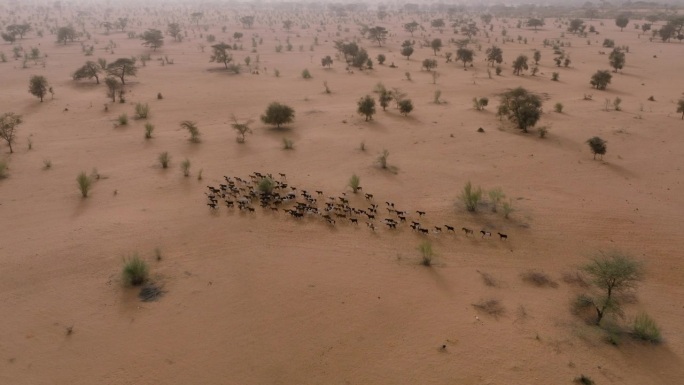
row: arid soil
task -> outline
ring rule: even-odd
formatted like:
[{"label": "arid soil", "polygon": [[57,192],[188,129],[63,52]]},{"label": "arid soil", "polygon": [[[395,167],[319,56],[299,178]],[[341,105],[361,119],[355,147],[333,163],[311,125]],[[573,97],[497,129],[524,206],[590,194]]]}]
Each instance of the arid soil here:
[{"label": "arid soil", "polygon": [[[600,32],[584,38],[565,32],[567,20],[548,19],[538,31],[516,27],[517,19],[494,18],[492,31],[475,15],[480,31],[474,38],[475,62],[465,70],[460,62],[445,63],[444,52],[456,52],[451,28],[432,29],[429,20],[441,15],[392,14],[380,22],[371,11],[340,19],[322,11],[277,12],[266,9],[201,8],[205,16],[196,25],[189,19],[193,7],[118,8],[113,4],[109,18],[130,17],[126,32],[102,29],[105,7],[88,7],[83,19],[91,37],[60,45],[48,29],[75,20],[78,9],[69,7],[32,19],[33,30],[16,42],[26,50],[39,47],[46,63],[13,59],[11,44],[0,45],[9,62],[0,63],[0,113],[12,111],[24,116],[13,155],[2,142],[0,158],[8,162],[7,178],[0,180],[0,384],[568,384],[583,373],[599,384],[684,384],[683,193],[684,123],[675,111],[681,92],[681,44],[651,41],[631,24],[621,32],[612,20],[585,20]],[[206,185],[218,186],[226,176],[246,178],[252,172],[285,173],[288,185],[337,197],[345,192],[352,205],[368,207],[362,193],[372,193],[379,209],[375,232],[339,219],[333,227],[314,215],[299,220],[258,206],[253,214],[221,205],[217,211],[206,207]],[[563,279],[602,251],[619,250],[645,263],[646,275],[620,318],[610,321],[625,328],[616,347],[606,342],[607,332],[571,312],[571,301],[584,289]],[[125,104],[110,102],[104,85],[91,80],[73,81],[70,75],[88,60],[148,55],[152,58],[127,80]],[[533,127],[527,135],[496,116],[499,94],[520,85],[543,96],[545,109],[538,126],[550,127],[543,139]],[[334,48],[334,40],[361,36],[355,20],[385,26],[391,34],[382,46],[364,38],[360,42],[374,61],[374,69],[346,71]],[[434,267],[421,266],[417,247],[425,238],[401,223],[395,231],[382,224],[387,200],[418,221],[416,210],[425,211],[424,227],[452,225],[457,231],[427,234],[436,253]],[[416,108],[405,117],[392,105],[367,122],[355,112],[358,99],[372,92],[378,82],[406,93]],[[137,289],[122,285],[123,259],[136,253],[150,263],[152,280],[166,292],[155,302],[140,302]],[[501,187],[515,208],[508,219],[484,202],[476,213],[468,213],[457,197],[467,181],[486,190]],[[588,79],[597,69],[610,69],[603,38],[628,47],[627,63],[604,92],[592,89]],[[208,33],[232,45],[235,31],[245,33],[233,61],[244,64],[242,74],[229,73],[212,61]],[[644,310],[662,327],[663,344],[639,343],[626,334],[633,317]],[[181,43],[166,34],[164,46],[154,51],[126,33],[165,27],[173,19],[188,33]],[[258,119],[272,100],[295,108],[295,122],[276,130]],[[537,75],[514,76],[510,64],[520,54],[531,56],[536,48],[542,52]],[[42,103],[27,92],[30,76],[44,74],[55,91]],[[572,61],[568,68],[554,66],[552,47],[542,47],[543,39],[561,39]],[[488,76],[485,50],[495,43],[503,49],[502,76]],[[95,168],[99,176],[87,198],[81,198],[74,178]],[[558,287],[537,287],[523,281],[520,275],[530,270],[546,273]],[[585,141],[594,135],[609,142],[604,160],[595,160]],[[244,145],[236,142],[231,117],[253,121]],[[472,305],[492,298],[499,301],[504,311],[495,318]],[[201,143],[190,143],[180,121],[195,120],[201,133]],[[420,63],[427,58],[438,58],[436,85]],[[437,57],[419,41],[438,37],[445,42]],[[355,196],[346,185],[352,173],[360,176],[363,191]],[[148,120],[133,119],[136,102],[151,106]],[[399,53],[404,39],[417,40],[409,61]],[[36,9],[26,6],[4,20],[25,20]],[[622,98],[622,111],[605,111],[605,99]],[[156,157],[165,150],[172,156],[169,169],[161,169]],[[426,28],[411,35],[401,27],[414,19]],[[484,112],[473,109],[472,97],[490,98]],[[378,168],[376,157],[386,148],[390,170]],[[237,16],[256,14],[253,28],[242,27]],[[156,126],[152,139],[143,138],[146,121]],[[182,176],[180,162],[191,160],[190,177]],[[251,74],[242,60],[249,55],[259,75]],[[122,112],[132,118],[127,126],[115,126]],[[80,43],[96,47],[92,56],[84,56]],[[332,55],[332,69],[322,68],[320,59]],[[283,150],[283,137],[294,141],[293,150]],[[281,28],[284,19],[295,21],[290,32]],[[275,52],[289,38],[294,49]],[[503,26],[514,41],[501,43]],[[486,286],[481,275],[493,277],[496,286]],[[465,237],[461,227],[475,229],[475,236]],[[440,90],[443,103],[433,103],[434,91]],[[481,239],[479,229],[491,231],[494,237]],[[387,55],[385,65],[377,64],[377,54]],[[562,113],[553,112],[557,101],[565,105]],[[252,36],[262,40],[252,53]],[[303,69],[309,69],[312,79],[302,79]],[[499,241],[497,231],[508,235],[508,241]],[[174,64],[160,65],[166,55]]]}]

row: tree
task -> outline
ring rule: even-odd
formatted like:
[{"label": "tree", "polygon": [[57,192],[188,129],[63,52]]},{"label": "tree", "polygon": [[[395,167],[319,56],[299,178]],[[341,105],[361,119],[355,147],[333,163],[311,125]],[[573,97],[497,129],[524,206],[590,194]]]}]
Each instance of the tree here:
[{"label": "tree", "polygon": [[533,58],[535,62],[535,65],[537,65],[541,58],[541,52],[539,50],[535,50],[534,55],[533,53]]},{"label": "tree", "polygon": [[358,109],[357,107],[357,112],[361,115],[365,115],[365,121],[372,120],[372,116],[376,113],[375,104],[375,100],[369,94],[364,97],[360,98],[357,103]]},{"label": "tree", "polygon": [[682,113],[682,120],[684,120],[684,98],[678,100],[677,111],[678,113]]},{"label": "tree", "polygon": [[74,80],[88,79],[95,78],[96,80],[96,84],[99,84],[99,75],[102,71],[100,65],[92,61],[87,61],[83,66],[76,70],[72,76]]},{"label": "tree", "polygon": [[528,69],[528,57],[525,55],[519,55],[513,63],[514,74],[519,76],[521,72]]},{"label": "tree", "polygon": [[25,24],[14,24],[7,26],[7,30],[9,34],[15,35],[19,35],[22,40],[24,36],[24,35],[31,30],[31,25],[27,23],[23,23]]},{"label": "tree", "polygon": [[404,99],[399,102],[399,109],[401,114],[405,116],[407,116],[413,109],[414,108],[411,100],[409,99]]},{"label": "tree", "polygon": [[378,26],[368,29],[368,39],[377,41],[380,47],[381,45],[382,47],[382,42],[386,40],[388,32],[386,28],[379,26]]},{"label": "tree", "polygon": [[117,22],[116,23],[117,28],[121,29],[122,32],[124,32],[127,26],[128,22],[128,18],[118,18]]},{"label": "tree", "polygon": [[540,97],[532,93],[521,87],[519,87],[502,94],[499,110],[500,115],[507,116],[509,120],[516,124],[518,128],[527,133],[529,127],[533,127],[541,117],[542,107],[542,101]]},{"label": "tree", "polygon": [[424,68],[428,71],[429,71],[437,67],[437,61],[434,59],[424,59],[422,63],[423,68]]},{"label": "tree", "polygon": [[456,56],[457,60],[459,60],[463,61],[464,67],[465,68],[467,64],[468,63],[473,61],[474,55],[474,51],[470,49],[461,47],[463,48],[459,48],[456,52]]},{"label": "tree", "polygon": [[610,65],[614,68],[614,72],[616,72],[624,67],[626,61],[626,57],[624,52],[622,52],[619,48],[615,48],[611,53],[609,56],[609,61]]},{"label": "tree", "polygon": [[404,29],[407,31],[413,36],[413,32],[417,30],[419,26],[419,24],[415,21],[411,21],[413,22],[407,23],[404,25]]},{"label": "tree", "polygon": [[289,32],[292,27],[294,23],[290,20],[288,19],[284,21],[283,22],[283,28],[287,31]]},{"label": "tree", "polygon": [[440,19],[435,19],[431,21],[431,26],[434,28],[440,29],[444,27],[445,25],[445,23],[443,19],[439,18]]},{"label": "tree", "polygon": [[643,267],[641,263],[635,260],[618,252],[613,251],[599,258],[595,258],[589,263],[580,269],[585,272],[591,277],[592,283],[597,291],[592,295],[585,295],[581,297],[582,304],[594,307],[597,316],[596,321],[598,326],[607,313],[620,313],[620,294],[628,290],[635,288],[637,284],[643,277]]},{"label": "tree", "polygon": [[16,35],[15,35],[11,33],[6,33],[2,32],[0,35],[4,41],[8,42],[9,44],[13,44],[16,40]]},{"label": "tree", "polygon": [[125,76],[136,76],[137,70],[134,60],[129,58],[120,58],[115,61],[107,65],[107,72],[109,75],[118,77],[120,80],[122,85],[125,85]]},{"label": "tree", "polygon": [[47,80],[44,76],[37,75],[30,77],[29,91],[31,94],[39,98],[42,103],[44,98],[48,91],[48,84]]},{"label": "tree", "polygon": [[233,59],[232,55],[227,51],[233,48],[228,44],[222,42],[218,44],[212,45],[213,53],[210,58],[210,62],[223,63],[226,69],[228,69],[228,65]]},{"label": "tree", "polygon": [[618,15],[615,20],[616,25],[621,28],[621,31],[623,31],[623,28],[628,25],[629,21],[629,19],[627,15],[623,14],[619,15]]},{"label": "tree", "polygon": [[194,12],[191,14],[191,18],[194,23],[198,26],[199,25],[199,21],[203,18],[203,13],[201,12]]},{"label": "tree", "polygon": [[330,57],[332,56],[327,55],[327,56],[321,59],[321,63],[323,67],[327,66],[329,68],[333,63],[333,59]]},{"label": "tree", "polygon": [[239,123],[237,119],[233,114],[231,117],[234,123],[231,124],[231,127],[236,130],[239,136],[238,135],[237,142],[240,143],[244,143],[245,141],[245,134],[248,133],[252,133],[251,129],[249,127],[250,121],[243,123]]},{"label": "tree", "polygon": [[69,41],[73,41],[76,37],[76,32],[73,26],[69,25],[69,26],[62,27],[58,29],[57,34],[57,41],[61,43],[62,41],[65,46],[67,44],[67,40]]},{"label": "tree", "polygon": [[595,137],[590,138],[587,142],[594,156],[594,159],[596,159],[596,155],[599,155],[602,160],[602,156],[606,153],[607,149],[606,141],[599,137],[595,136]]},{"label": "tree", "polygon": [[163,35],[161,31],[157,29],[147,29],[140,38],[144,41],[142,45],[153,48],[153,52],[164,44]]},{"label": "tree", "polygon": [[104,81],[107,88],[107,96],[112,98],[112,102],[116,102],[116,95],[121,85],[119,81],[116,77],[111,76],[107,76]]},{"label": "tree", "polygon": [[6,141],[9,147],[11,153],[13,153],[12,145],[15,141],[17,127],[23,122],[21,115],[18,115],[12,112],[8,112],[0,116],[0,138]]},{"label": "tree", "polygon": [[250,15],[248,16],[246,16],[240,17],[240,21],[243,25],[246,28],[250,28],[253,26],[254,22],[254,16]]},{"label": "tree", "polygon": [[492,15],[490,14],[484,14],[480,16],[481,20],[486,24],[490,24],[492,19]]},{"label": "tree", "polygon": [[242,32],[236,32],[233,34],[233,38],[238,41],[240,41],[240,39],[244,36]]},{"label": "tree", "polygon": [[569,32],[574,33],[579,32],[582,28],[583,30],[584,21],[580,19],[574,19],[570,21],[570,23],[568,29]]},{"label": "tree", "polygon": [[406,56],[407,60],[409,60],[410,56],[413,54],[414,50],[412,46],[410,45],[406,45],[408,46],[403,46],[401,53],[402,56]]},{"label": "tree", "polygon": [[529,27],[533,27],[535,31],[536,31],[538,27],[540,27],[544,25],[544,20],[542,19],[534,18],[530,18],[529,20],[528,18],[527,24]]},{"label": "tree", "polygon": [[276,102],[272,102],[267,108],[265,112],[261,117],[262,122],[269,124],[274,124],[278,129],[283,124],[289,123],[293,121],[295,114],[294,110],[290,107],[286,105]]},{"label": "tree", "polygon": [[495,62],[498,64],[502,63],[503,59],[502,54],[502,49],[496,46],[492,46],[486,50],[487,60],[492,66],[493,67]]},{"label": "tree", "polygon": [[434,52],[435,57],[436,56],[438,51],[440,51],[442,47],[442,40],[438,38],[436,38],[432,40],[430,45]]},{"label": "tree", "polygon": [[605,90],[608,84],[610,84],[612,76],[608,70],[599,70],[591,77],[590,84],[599,90]]},{"label": "tree", "polygon": [[169,25],[168,23],[167,33],[171,36],[177,41],[181,41],[182,39],[181,27],[180,27],[179,23],[170,23]]}]

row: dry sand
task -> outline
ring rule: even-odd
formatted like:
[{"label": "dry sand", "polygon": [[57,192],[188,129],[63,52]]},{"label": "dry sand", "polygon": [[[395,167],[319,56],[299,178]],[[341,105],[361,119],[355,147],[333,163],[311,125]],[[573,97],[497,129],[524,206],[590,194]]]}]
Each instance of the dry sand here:
[{"label": "dry sand", "polygon": [[[684,298],[681,225],[684,212],[682,177],[684,130],[674,102],[681,96],[681,44],[650,42],[630,26],[621,33],[611,20],[590,22],[601,32],[590,40],[565,33],[572,62],[569,68],[554,68],[551,49],[540,46],[544,38],[558,38],[562,32],[551,19],[537,32],[517,28],[510,18],[508,36],[528,38],[528,44],[504,43],[503,76],[487,76],[484,50],[500,37],[501,19],[495,20],[491,43],[481,36],[473,68],[439,60],[437,85],[421,67],[421,60],[434,57],[430,47],[418,48],[409,61],[399,55],[399,45],[411,35],[400,29],[412,16],[393,16],[381,23],[393,34],[383,46],[362,41],[372,58],[385,53],[387,64],[349,75],[338,59],[330,70],[320,67],[321,57],[334,54],[336,20],[327,17],[327,31],[316,32],[318,14],[307,12],[312,28],[283,32],[280,17],[272,13],[273,29],[259,16],[253,29],[242,28],[228,7],[199,22],[210,30],[194,28],[186,15],[191,11],[164,7],[157,17],[140,9],[114,9],[111,18],[129,13],[132,31],[165,27],[167,16],[177,14],[189,36],[180,44],[167,35],[165,45],[154,53],[123,33],[92,27],[105,8],[93,8],[85,26],[98,42],[93,56],[83,56],[80,43],[56,44],[54,34],[38,38],[34,30],[17,43],[47,53],[46,67],[13,60],[10,44],[0,46],[10,61],[0,64],[0,112],[13,111],[24,117],[14,155],[3,144],[1,157],[9,162],[8,177],[0,182],[0,384],[567,384],[582,372],[601,384],[684,384]],[[253,172],[286,173],[289,184],[338,196],[354,172],[379,204],[392,200],[399,209],[426,211],[425,225],[449,225],[507,233],[510,240],[467,238],[461,233],[430,235],[437,256],[434,268],[420,267],[417,246],[423,239],[404,225],[395,231],[341,223],[332,228],[319,219],[296,220],[258,207],[253,215],[222,207],[214,214],[205,204],[205,186],[222,184],[223,175],[246,177]],[[656,347],[624,337],[617,348],[605,342],[605,333],[570,313],[570,303],[579,290],[561,279],[600,250],[626,251],[646,264],[647,275],[620,323],[627,324],[638,311],[645,310],[662,326],[664,343]],[[69,77],[86,60],[148,55],[153,57],[127,87],[127,104],[111,104],[103,86]],[[496,117],[497,94],[520,85],[545,96],[541,125],[551,126],[546,139],[520,132]],[[259,34],[260,75],[226,73],[197,47],[209,33],[229,42],[234,31],[242,31],[245,50],[233,52],[237,62],[249,55],[251,33]],[[367,123],[356,112],[356,101],[380,83],[403,90],[416,108],[407,118],[392,107]],[[468,180],[486,189],[501,187],[516,207],[509,220],[486,209],[470,215],[456,202],[461,188]],[[153,278],[167,293],[156,302],[139,302],[136,290],[121,286],[122,259],[137,252],[150,263]],[[588,82],[593,71],[609,68],[607,55],[598,55],[604,37],[630,47],[626,66],[605,91],[592,90]],[[257,119],[271,100],[290,104],[296,111],[296,121],[283,130],[273,130]],[[133,114],[136,102],[150,103],[154,139],[143,139],[143,121],[133,120],[125,127],[112,127],[119,113]],[[520,52],[531,56],[534,48],[543,51],[538,75],[513,76],[510,63]],[[46,75],[56,94],[42,103],[27,93],[28,78],[35,74]],[[74,176],[95,167],[102,176],[85,200],[79,195]],[[546,273],[560,284],[557,288],[538,288],[521,281],[520,274],[532,268]],[[506,311],[498,319],[479,312],[471,304],[491,298],[500,300]],[[230,115],[255,121],[245,144],[237,144]],[[596,134],[609,142],[604,161],[594,161],[585,141]],[[178,122],[196,120],[202,141],[192,145]],[[385,148],[396,174],[376,167],[375,158]],[[604,98],[622,98],[623,111],[603,112]],[[489,96],[491,104],[482,112],[473,111],[471,98]],[[162,150],[172,154],[171,168],[163,171],[155,160]],[[414,39],[463,37],[428,29]],[[50,24],[63,25],[77,10],[66,7]],[[283,45],[289,35],[294,51],[275,53],[276,37]],[[183,177],[178,166],[185,157],[192,161],[191,177]],[[499,287],[485,287],[478,271],[497,279]],[[341,37],[358,35],[357,27],[348,19]],[[282,137],[293,139],[295,150],[282,150]],[[444,104],[432,104],[434,90],[441,90]],[[109,39],[117,44],[114,55],[103,50]],[[565,105],[563,114],[552,112],[556,101]],[[364,22],[376,24],[373,13],[363,13]],[[307,67],[314,77],[305,81],[300,74]],[[161,249],[162,261],[154,261],[154,248]],[[549,80],[553,71],[560,72],[560,82]],[[45,158],[52,161],[51,170],[42,169]],[[165,55],[175,63],[159,65]],[[321,43],[309,51],[317,34]],[[326,80],[333,94],[323,93]],[[440,53],[456,51],[452,44]]]}]

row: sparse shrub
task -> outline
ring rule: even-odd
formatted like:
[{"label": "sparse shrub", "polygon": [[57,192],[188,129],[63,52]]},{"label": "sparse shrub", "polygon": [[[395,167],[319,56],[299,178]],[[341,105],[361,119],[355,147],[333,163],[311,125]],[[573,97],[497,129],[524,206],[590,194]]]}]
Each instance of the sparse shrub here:
[{"label": "sparse shrub", "polygon": [[504,198],[505,198],[505,195],[503,191],[500,187],[487,191],[492,205],[492,212],[497,212],[497,207],[499,202]]},{"label": "sparse shrub", "polygon": [[149,139],[152,138],[152,133],[154,129],[154,125],[153,125],[149,122],[145,124],[145,139]]},{"label": "sparse shrub", "polygon": [[190,168],[191,164],[190,160],[186,158],[185,160],[181,162],[181,169],[183,173],[184,176],[187,177],[190,175]]},{"label": "sparse shrub", "polygon": [[49,159],[44,159],[43,162],[43,169],[46,170],[47,170],[51,169],[52,165],[52,161]]},{"label": "sparse shrub", "polygon": [[478,272],[480,275],[485,285],[489,287],[497,287],[498,283],[495,278],[488,273],[484,272],[482,272],[478,270]]},{"label": "sparse shrub", "polygon": [[312,77],[308,69],[304,69],[302,72],[302,78],[307,79],[311,79]]},{"label": "sparse shrub", "polygon": [[353,193],[357,193],[360,188],[360,177],[355,174],[353,174],[349,180],[348,185],[348,186],[352,188]]},{"label": "sparse shrub", "polygon": [[547,127],[549,126],[541,126],[537,129],[539,137],[543,139],[544,138],[548,135],[549,128]]},{"label": "sparse shrub", "polygon": [[248,133],[252,133],[251,129],[249,127],[250,122],[243,123],[239,123],[236,118],[233,114],[232,119],[234,123],[231,124],[231,127],[237,131],[238,135],[237,139],[236,139],[238,143],[244,143],[245,141],[245,135]]},{"label": "sparse shrub", "polygon": [[633,325],[633,334],[636,338],[653,343],[660,343],[662,340],[662,338],[659,326],[656,323],[647,313],[643,312],[637,315],[634,320]]},{"label": "sparse shrub", "polygon": [[420,251],[422,259],[420,264],[427,267],[432,266],[433,262],[434,254],[431,242],[426,240],[419,244],[418,249]]},{"label": "sparse shrub", "polygon": [[413,80],[411,79],[411,75],[410,72],[405,72],[405,76],[408,81],[409,81]]},{"label": "sparse shrub", "polygon": [[384,149],[377,159],[377,161],[379,165],[382,169],[386,169],[388,168],[387,159],[389,155],[389,151],[385,149]]},{"label": "sparse shrub", "polygon": [[361,115],[365,115],[365,121],[373,120],[371,119],[376,112],[375,105],[375,100],[371,95],[367,95],[359,99],[357,103],[357,112]]},{"label": "sparse shrub", "polygon": [[197,180],[200,181],[203,179],[203,169],[200,169],[198,172],[197,176]]},{"label": "sparse shrub", "polygon": [[259,180],[259,181],[257,185],[257,188],[262,195],[271,195],[276,185],[275,181],[272,178],[268,177],[264,177]]},{"label": "sparse shrub", "polygon": [[564,107],[562,103],[558,102],[554,105],[554,108],[555,112],[560,113],[564,112],[563,111],[563,107]]},{"label": "sparse shrub", "polygon": [[122,113],[118,118],[118,124],[119,126],[123,126],[128,125],[128,116],[126,113]]},{"label": "sparse shrub", "polygon": [[502,210],[504,214],[504,218],[508,219],[510,214],[514,211],[512,204],[512,202],[509,198],[509,200],[502,203]]},{"label": "sparse shrub", "polygon": [[583,374],[581,374],[581,375],[575,378],[574,381],[576,383],[582,385],[595,385],[595,382],[589,377]]},{"label": "sparse shrub", "polygon": [[149,276],[149,269],[147,263],[143,260],[136,254],[128,259],[124,259],[124,265],[122,273],[123,282],[129,286],[137,286],[141,285],[146,282]]},{"label": "sparse shrub", "polygon": [[498,299],[491,299],[487,300],[483,300],[479,302],[471,305],[481,311],[495,318],[497,318],[505,314],[505,309]]},{"label": "sparse shrub", "polygon": [[616,111],[621,111],[621,105],[622,99],[618,97],[616,97],[613,101],[613,106]]},{"label": "sparse shrub", "polygon": [[92,178],[84,172],[81,172],[77,177],[77,181],[79,189],[83,198],[87,197],[89,192],[92,185]]},{"label": "sparse shrub", "polygon": [[495,72],[497,76],[500,76],[502,72],[502,67],[497,65],[495,68]]},{"label": "sparse shrub", "polygon": [[538,287],[550,287],[554,288],[558,287],[558,283],[554,281],[547,275],[545,273],[532,270],[522,273],[521,276],[522,280]]},{"label": "sparse shrub", "polygon": [[473,186],[469,180],[464,187],[462,192],[460,196],[461,201],[465,204],[466,209],[471,212],[476,212],[478,204],[481,199],[482,195],[482,190],[479,186],[477,189],[473,189]]},{"label": "sparse shrub", "polygon": [[280,77],[280,71],[277,69],[275,69],[274,72],[274,76],[276,77]]},{"label": "sparse shrub", "polygon": [[552,76],[551,80],[554,81],[559,81],[559,73],[557,72],[552,72]]},{"label": "sparse shrub", "polygon": [[181,121],[180,126],[188,131],[190,135],[190,141],[194,143],[198,143],[200,141],[199,136],[200,138],[200,133],[198,128],[195,122],[187,120],[182,122]]},{"label": "sparse shrub", "polygon": [[138,119],[147,119],[149,115],[149,106],[147,103],[143,104],[141,103],[137,103],[135,107],[135,112],[137,120]]},{"label": "sparse shrub", "polygon": [[473,100],[473,107],[478,111],[482,111],[488,105],[489,99],[486,97],[482,97],[478,99],[479,98],[474,97]]},{"label": "sparse shrub", "polygon": [[367,151],[366,150],[366,147],[365,142],[362,141],[359,146],[359,150],[363,152]]},{"label": "sparse shrub", "polygon": [[169,168],[168,167],[171,158],[168,152],[162,152],[158,157],[158,161],[159,161],[163,169]]},{"label": "sparse shrub", "polygon": [[294,143],[291,139],[285,138],[283,138],[283,149],[288,150],[290,150],[294,149]]},{"label": "sparse shrub", "polygon": [[436,104],[441,104],[441,90],[436,90],[435,92],[434,90],[434,95],[433,102]]},{"label": "sparse shrub", "polygon": [[331,91],[328,85],[327,81],[324,81],[324,86],[326,95],[327,94],[331,94]]}]

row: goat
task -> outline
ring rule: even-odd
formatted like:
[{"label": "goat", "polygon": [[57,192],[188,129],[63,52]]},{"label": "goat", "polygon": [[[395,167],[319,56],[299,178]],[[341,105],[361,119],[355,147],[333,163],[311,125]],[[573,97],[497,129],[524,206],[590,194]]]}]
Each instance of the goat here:
[{"label": "goat", "polygon": [[508,236],[505,234],[503,234],[499,232],[497,233],[499,236],[501,241],[502,240],[507,240]]},{"label": "goat", "polygon": [[422,234],[426,235],[430,232],[428,231],[430,230],[422,228],[418,228],[418,232],[419,230]]},{"label": "goat", "polygon": [[482,234],[481,238],[482,238],[486,237],[484,236],[491,237],[491,232],[485,230],[481,230],[480,233]]},{"label": "goat", "polygon": [[455,232],[454,227],[447,225],[445,225],[445,227],[447,230],[448,231]]},{"label": "goat", "polygon": [[322,196],[323,194],[324,193],[320,190],[316,190],[317,195]]},{"label": "goat", "polygon": [[416,211],[416,212],[419,216],[420,217],[424,216],[426,213],[423,211]]},{"label": "goat", "polygon": [[375,231],[375,226],[372,224],[374,223],[366,222],[367,226],[373,231]]},{"label": "goat", "polygon": [[371,194],[365,193],[365,199],[370,201],[371,200],[373,199],[373,194]]},{"label": "goat", "polygon": [[213,209],[216,209],[217,208],[217,204],[213,202],[211,203],[207,203],[207,207],[208,206]]},{"label": "goat", "polygon": [[462,228],[462,232],[463,230],[466,236],[474,234],[474,231],[471,229],[464,227]]},{"label": "goat", "polygon": [[442,229],[441,227],[435,226],[434,225],[435,231],[435,233],[441,233]]},{"label": "goat", "polygon": [[351,223],[353,224],[357,224],[358,226],[358,219],[354,218],[349,218]]}]

